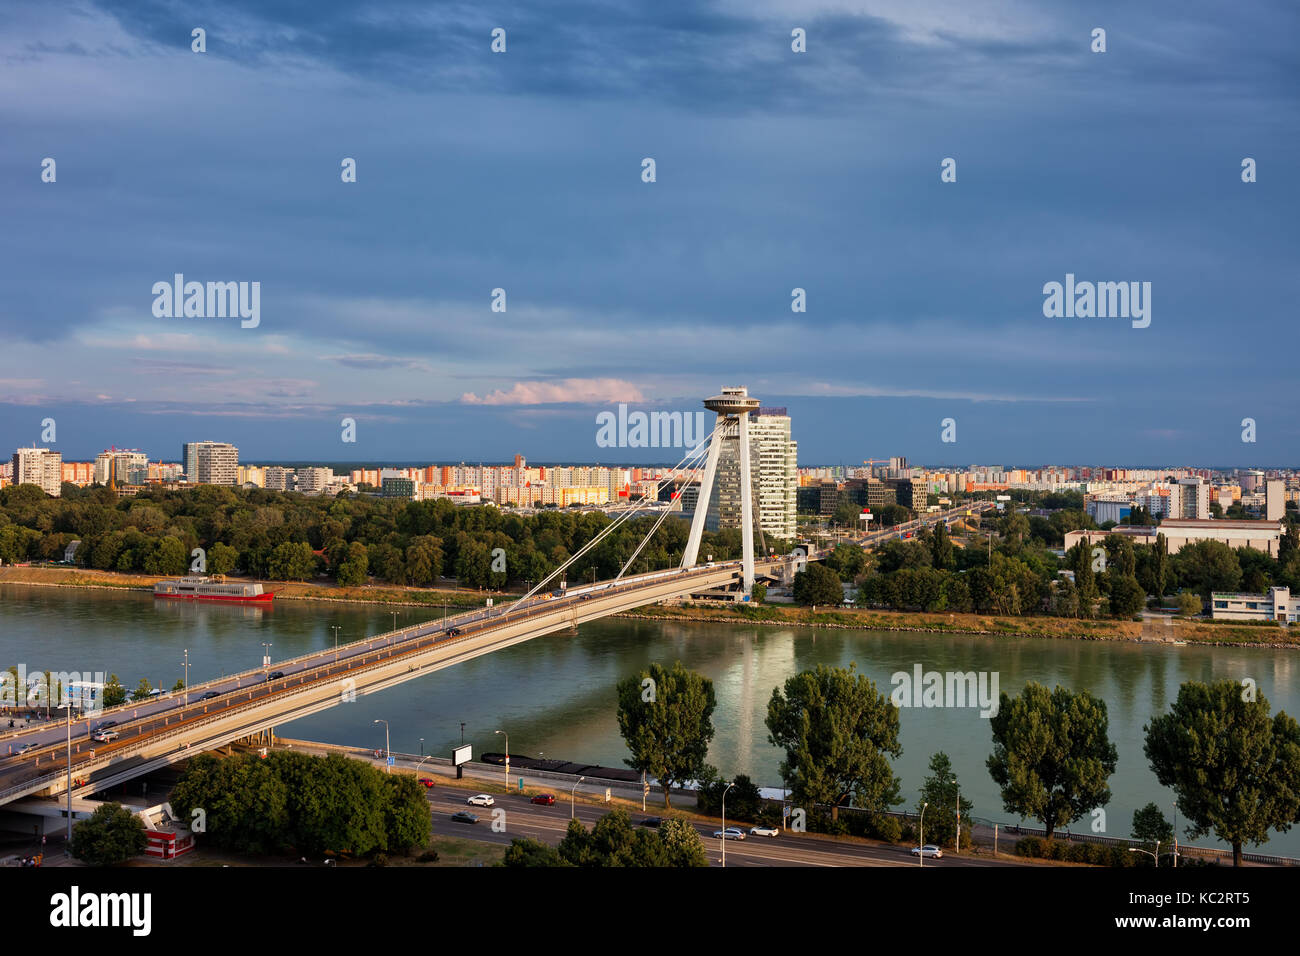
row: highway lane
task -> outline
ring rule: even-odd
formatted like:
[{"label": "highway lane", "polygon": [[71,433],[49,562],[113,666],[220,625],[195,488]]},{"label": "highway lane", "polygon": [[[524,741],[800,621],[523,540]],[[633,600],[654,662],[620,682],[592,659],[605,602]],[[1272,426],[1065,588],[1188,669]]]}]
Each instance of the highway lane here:
[{"label": "highway lane", "polygon": [[[533,838],[554,846],[563,839],[571,816],[568,795],[557,790],[554,806],[531,804],[529,794],[494,794],[495,808],[467,806],[466,799],[477,791],[439,782],[429,792],[434,834],[506,845],[514,838]],[[784,833],[774,838],[752,836],[743,841],[728,841],[727,866],[918,866],[918,859],[911,856],[907,847],[880,845],[808,835]],[[927,859],[924,867],[1008,866],[1017,864],[1008,860],[951,855],[939,860]],[[718,822],[691,822],[702,838],[712,866],[720,866],[721,844],[712,834],[721,828]],[[612,808],[578,802],[575,816],[589,829]],[[480,817],[477,824],[453,823],[451,814],[464,809]],[[493,809],[504,810],[504,832],[493,832]],[[652,808],[645,815],[636,810],[630,814],[634,823],[648,816],[658,816],[662,811]]]},{"label": "highway lane", "polygon": [[[617,595],[671,577],[694,578],[729,570],[739,574],[740,561],[682,571],[657,572],[626,579],[623,583],[573,588],[562,596],[467,613],[447,622],[428,622],[333,649],[326,649],[272,666],[266,670],[283,672],[284,676],[267,682],[264,670],[251,671],[192,687],[189,692],[125,705],[89,719],[78,718],[71,727],[74,774],[77,762],[128,748],[158,731],[168,730],[311,683],[334,682],[352,672],[450,642],[457,642],[481,635],[503,625],[579,605],[597,593],[601,597]],[[66,725],[58,722],[35,729],[0,734],[0,791],[54,773],[64,765],[68,747]],[[108,720],[116,721],[117,740],[105,743],[94,742],[90,736]],[[36,748],[20,756],[17,751],[30,743]],[[208,693],[218,695],[210,700],[197,699]],[[765,567],[773,562],[760,560],[759,565]]]}]

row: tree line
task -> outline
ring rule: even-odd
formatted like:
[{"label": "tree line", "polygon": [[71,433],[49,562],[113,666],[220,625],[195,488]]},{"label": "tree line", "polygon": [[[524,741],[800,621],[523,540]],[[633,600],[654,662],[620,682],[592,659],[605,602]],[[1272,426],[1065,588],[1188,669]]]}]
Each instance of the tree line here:
[{"label": "tree line", "polygon": [[[1251,686],[1224,680],[1184,683],[1168,712],[1154,716],[1144,727],[1144,754],[1159,783],[1172,789],[1191,838],[1213,833],[1233,848],[1234,865],[1240,865],[1243,845],[1265,843],[1270,830],[1284,832],[1300,818],[1300,724],[1284,712],[1271,713],[1268,701]],[[765,720],[769,743],[783,751],[779,772],[794,804],[812,815],[829,815],[827,830],[835,832],[841,808],[853,806],[876,816],[877,834],[898,833],[897,821],[888,822],[884,812],[904,803],[890,761],[901,756],[899,706],[855,668],[820,667],[794,675],[772,691]],[[1006,811],[1042,822],[1049,841],[1057,830],[1086,816],[1094,819],[1111,800],[1109,779],[1116,769],[1117,749],[1110,739],[1106,703],[1091,693],[1029,682],[1017,697],[1003,692],[990,722],[992,749],[986,764]],[[668,808],[672,788],[700,780],[699,805],[715,807],[726,785],[706,762],[716,704],[712,680],[677,663],[669,670],[656,663],[616,685],[619,729],[630,752],[627,765],[658,780]],[[929,843],[956,839],[957,782],[946,753],[933,754],[919,804],[946,808],[925,826]],[[758,805],[758,789],[740,779],[728,811],[739,819]],[[1162,831],[1157,808],[1145,807],[1135,822],[1135,836]],[[966,820],[974,806],[963,798],[961,814]]]},{"label": "tree line", "polygon": [[[1121,534],[1108,534],[1098,542],[1079,542],[1058,558],[1024,515],[1011,513],[998,521],[996,541],[991,536],[985,548],[977,538],[964,547],[955,547],[944,524],[920,530],[915,539],[888,541],[869,554],[856,545],[839,544],[820,566],[811,565],[795,579],[795,601],[805,604],[829,604],[841,601],[840,583],[855,583],[860,606],[931,612],[945,611],[986,613],[1012,616],[1042,614],[1079,618],[1106,616],[1126,619],[1141,611],[1148,601],[1161,602],[1168,595],[1181,595],[1180,611],[1196,613],[1214,591],[1264,592],[1271,586],[1286,586],[1300,592],[1300,532],[1294,511],[1288,513],[1277,557],[1249,547],[1233,548],[1213,540],[1193,542],[1172,555],[1162,534],[1151,544],[1136,544]],[[1067,516],[1063,525],[1076,523]]]},{"label": "tree line", "polygon": [[[62,560],[70,542],[80,540],[73,563],[90,569],[178,576],[190,572],[196,547],[204,550],[203,571],[212,574],[241,573],[267,580],[311,580],[324,572],[342,586],[361,585],[372,579],[395,585],[427,587],[452,577],[465,587],[499,589],[539,581],[597,535],[613,520],[602,512],[540,511],[528,516],[489,506],[464,507],[445,500],[417,502],[343,493],[331,498],[287,492],[205,485],[182,489],[150,488],[120,501],[108,488],[65,485],[63,498],[51,498],[34,485],[0,488],[0,561]],[[653,516],[628,520],[568,570],[570,581],[599,580],[615,576],[654,523]],[[667,520],[633,562],[631,573],[668,568],[679,562],[690,530],[682,520]],[[738,528],[704,533],[704,551],[723,561],[739,557],[742,542]]]}]

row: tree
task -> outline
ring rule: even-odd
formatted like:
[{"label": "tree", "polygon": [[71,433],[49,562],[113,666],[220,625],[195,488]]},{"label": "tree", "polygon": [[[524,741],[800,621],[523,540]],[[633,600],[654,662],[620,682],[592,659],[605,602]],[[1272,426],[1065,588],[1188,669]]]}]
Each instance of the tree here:
[{"label": "tree", "polygon": [[766,720],[770,743],[786,752],[779,769],[783,780],[788,782],[795,800],[810,805],[829,804],[833,819],[838,819],[838,808],[853,800],[860,807],[879,811],[901,802],[898,792],[899,782],[885,756],[900,757],[898,710],[867,676],[857,673],[853,663],[848,669],[821,666],[786,679],[784,690],[773,689]]},{"label": "tree", "polygon": [[708,867],[708,859],[703,842],[697,830],[688,821],[674,817],[664,821],[659,828],[659,835],[663,843],[669,859],[669,865],[677,867]]},{"label": "tree", "polygon": [[852,582],[864,569],[866,565],[866,555],[862,548],[854,544],[846,544],[842,543],[837,545],[830,555],[825,557],[825,564],[839,575],[841,582]]},{"label": "tree", "polygon": [[315,574],[316,560],[309,544],[302,542],[283,542],[272,550],[268,564],[267,576],[276,580],[306,580]]},{"label": "tree", "polygon": [[646,670],[617,684],[619,730],[633,756],[624,762],[634,769],[656,777],[663,787],[665,808],[670,806],[670,788],[696,778],[703,772],[709,744],[715,732],[711,717],[716,705],[716,697],[711,679],[687,669],[677,660],[670,672],[655,662]]},{"label": "tree", "polygon": [[1189,592],[1181,592],[1178,597],[1177,603],[1179,614],[1186,616],[1192,616],[1199,615],[1202,611],[1203,607],[1203,603],[1200,597],[1193,593]]},{"label": "tree", "polygon": [[809,563],[804,570],[795,573],[792,590],[792,595],[796,603],[805,606],[825,605],[836,606],[843,602],[843,592],[839,575],[829,567],[819,563]]},{"label": "tree", "polygon": [[[944,847],[956,843],[959,785],[948,755],[941,751],[932,756],[929,763],[930,776],[925,779],[917,804],[918,814],[924,804],[928,804],[925,820],[927,841]],[[960,804],[963,834],[969,837],[969,820],[973,802],[962,797]]]},{"label": "tree", "polygon": [[765,601],[767,593],[767,586],[761,582],[757,582],[753,585],[751,597],[754,604],[761,604]]},{"label": "tree", "polygon": [[427,847],[431,834],[431,818],[425,789],[414,775],[400,774],[385,774],[385,781],[389,791],[386,797],[384,825],[387,836],[387,851],[409,852],[413,847]]},{"label": "tree", "polygon": [[507,867],[554,867],[572,865],[563,859],[557,849],[533,838],[514,838],[507,849],[502,864]]},{"label": "tree", "polygon": [[659,867],[671,865],[668,851],[659,835],[647,829],[634,827],[626,809],[619,808],[602,817],[589,833],[579,820],[571,820],[566,835],[559,845],[558,852],[563,860],[575,866],[618,866]]},{"label": "tree", "polygon": [[1160,785],[1173,788],[1179,809],[1191,824],[1187,832],[1194,838],[1212,832],[1232,846],[1234,866],[1241,866],[1242,843],[1263,844],[1270,829],[1283,833],[1300,820],[1300,724],[1282,710],[1270,718],[1268,700],[1251,685],[1244,687],[1229,678],[1211,683],[1189,682],[1182,684],[1177,698],[1168,713],[1155,717],[1145,728],[1144,752]]},{"label": "tree", "polygon": [[748,775],[739,774],[730,782],[716,778],[701,786],[697,792],[697,807],[702,813],[713,814],[722,812],[722,796],[730,784],[730,791],[727,795],[726,808],[728,818],[738,821],[753,822],[757,820],[762,804],[761,791]]},{"label": "tree", "polygon": [[147,678],[142,678],[139,683],[135,691],[132,692],[131,697],[132,701],[139,701],[147,699],[150,696],[152,689],[151,685]]},{"label": "tree", "polygon": [[1180,549],[1173,559],[1182,587],[1199,593],[1207,603],[1213,591],[1230,591],[1236,589],[1241,580],[1241,566],[1236,553],[1224,543],[1213,540],[1204,540],[1191,543]]},{"label": "tree", "polygon": [[1174,836],[1174,829],[1154,802],[1151,802],[1134,812],[1131,833],[1134,839],[1150,844],[1171,844]]},{"label": "tree", "polygon": [[337,566],[335,574],[337,583],[341,587],[357,587],[365,584],[367,580],[368,568],[368,551],[364,545],[355,541],[348,546],[347,555]]},{"label": "tree", "polygon": [[955,565],[955,558],[954,549],[945,522],[940,521],[936,526],[930,543],[933,567],[945,570],[952,569]]},{"label": "tree", "polygon": [[218,541],[207,549],[207,571],[212,574],[228,574],[234,571],[238,561],[239,553],[236,549]]},{"label": "tree", "polygon": [[1142,587],[1132,575],[1120,574],[1116,566],[1107,572],[1110,579],[1109,608],[1112,616],[1118,618],[1131,618],[1144,608],[1146,595]]},{"label": "tree", "polygon": [[111,674],[109,680],[105,685],[102,694],[102,707],[115,707],[127,701],[127,692],[119,680],[116,674]]},{"label": "tree", "polygon": [[91,866],[111,866],[120,864],[145,852],[147,841],[144,825],[137,816],[120,804],[111,802],[100,805],[88,819],[79,822],[75,825],[70,850],[75,857]]},{"label": "tree", "polygon": [[1001,693],[997,712],[991,719],[994,750],[986,762],[991,775],[1000,788],[1005,810],[1042,821],[1050,840],[1056,827],[1075,821],[1088,812],[1109,802],[1111,796],[1108,779],[1115,769],[1118,751],[1109,740],[1106,703],[1085,691],[1076,693],[1058,685],[1054,691],[1031,681],[1017,699]]}]

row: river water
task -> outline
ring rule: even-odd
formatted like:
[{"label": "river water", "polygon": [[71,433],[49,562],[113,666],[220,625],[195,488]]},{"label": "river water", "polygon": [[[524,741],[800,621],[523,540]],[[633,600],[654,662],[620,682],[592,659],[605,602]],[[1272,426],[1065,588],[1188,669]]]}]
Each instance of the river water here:
[{"label": "river water", "polygon": [[[852,662],[889,694],[894,673],[969,671],[997,675],[1000,689],[1015,695],[1029,680],[1087,690],[1107,701],[1110,729],[1119,757],[1105,822],[1108,835],[1127,836],[1134,810],[1154,800],[1170,818],[1173,795],[1157,783],[1142,753],[1143,724],[1168,708],[1183,681],[1252,678],[1273,708],[1300,715],[1300,651],[1163,645],[607,619],[487,655],[278,728],[280,735],[382,749],[384,728],[373,720],[389,720],[393,751],[447,755],[463,736],[477,754],[503,748],[497,728],[509,732],[510,753],[620,766],[627,753],[617,730],[615,683],[651,662],[670,666],[676,659],[713,679],[718,701],[710,760],[726,776],[744,772],[763,786],[780,787],[779,751],[768,743],[764,718],[772,691],[791,675],[820,664],[846,666]],[[280,600],[272,611],[155,600],[148,594],[0,585],[0,667],[24,663],[28,670],[114,672],[129,690],[143,677],[169,688],[181,676],[187,648],[192,683],[260,665],[263,642],[271,643],[275,661],[333,645],[335,625],[343,643],[393,628],[393,613],[380,606]],[[1014,823],[1020,820],[1005,811],[984,763],[992,748],[989,724],[974,707],[908,707],[900,710],[902,757],[894,762],[908,810],[913,807],[932,752],[948,753],[976,818]],[[1263,851],[1300,857],[1300,831],[1273,835]],[[441,609],[397,608],[398,626],[442,616]],[[1090,826],[1086,816],[1074,829]]]}]

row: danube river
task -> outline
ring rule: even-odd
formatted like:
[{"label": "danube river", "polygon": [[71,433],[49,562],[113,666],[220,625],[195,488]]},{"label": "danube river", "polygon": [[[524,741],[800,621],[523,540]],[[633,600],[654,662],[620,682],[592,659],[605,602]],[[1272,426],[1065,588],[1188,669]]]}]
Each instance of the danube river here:
[{"label": "danube river", "polygon": [[[654,661],[669,667],[676,659],[713,679],[718,699],[710,761],[727,776],[745,772],[761,785],[780,787],[779,752],[767,742],[766,707],[773,690],[789,676],[820,664],[857,667],[889,694],[894,673],[972,671],[997,675],[1001,690],[1016,694],[1028,680],[1088,690],[1104,699],[1119,757],[1104,832],[1126,837],[1134,810],[1154,800],[1170,818],[1172,794],[1158,785],[1142,754],[1143,724],[1171,704],[1182,681],[1252,678],[1273,708],[1300,715],[1300,651],[1075,641],[606,619],[567,633],[538,638],[278,728],[280,735],[382,749],[384,732],[376,717],[390,721],[394,751],[447,753],[462,737],[479,753],[503,747],[497,728],[509,732],[511,753],[619,766],[626,755],[615,720],[615,682]],[[283,601],[271,611],[155,600],[148,594],[0,585],[0,668],[24,663],[28,670],[114,672],[130,691],[142,677],[169,688],[181,676],[187,648],[191,683],[259,666],[265,641],[276,661],[333,644],[336,625],[343,643],[392,628],[394,614],[381,606]],[[910,708],[901,710],[902,757],[894,763],[909,810],[913,807],[932,752],[947,751],[977,818],[1007,823],[1020,821],[1004,811],[984,763],[992,748],[989,723],[976,708]],[[1264,851],[1300,857],[1300,831],[1272,835]],[[399,626],[440,616],[442,610],[400,608],[395,619]]]}]

